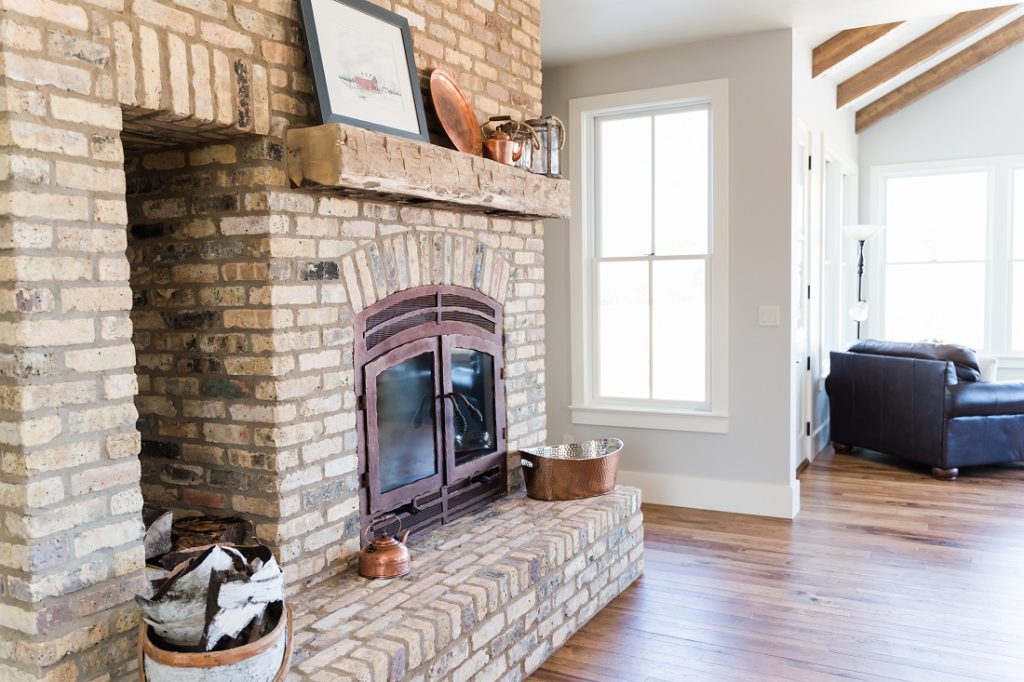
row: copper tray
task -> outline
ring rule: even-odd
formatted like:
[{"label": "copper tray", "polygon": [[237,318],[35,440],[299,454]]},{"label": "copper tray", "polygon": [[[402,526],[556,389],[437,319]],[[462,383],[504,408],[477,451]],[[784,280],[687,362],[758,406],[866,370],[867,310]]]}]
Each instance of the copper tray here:
[{"label": "copper tray", "polygon": [[528,497],[543,500],[574,500],[606,494],[615,489],[618,464],[623,445],[622,441],[616,438],[610,438],[550,447],[526,448],[520,452]]},{"label": "copper tray", "polygon": [[473,108],[464,92],[458,85],[453,73],[443,68],[437,68],[432,71],[430,78],[430,93],[438,117],[446,133],[459,151],[478,156],[482,155],[483,136]]}]

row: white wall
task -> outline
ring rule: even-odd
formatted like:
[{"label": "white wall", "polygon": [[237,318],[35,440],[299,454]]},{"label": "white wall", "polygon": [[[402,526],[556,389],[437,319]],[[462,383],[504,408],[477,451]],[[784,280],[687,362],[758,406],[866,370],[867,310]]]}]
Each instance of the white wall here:
[{"label": "white wall", "polygon": [[[1024,43],[1010,49],[866,130],[859,136],[861,217],[865,219],[872,215],[870,203],[870,172],[872,167],[881,165],[1024,154]],[[1024,366],[1007,366],[1005,362],[998,373],[1001,380],[1024,380]]]},{"label": "white wall", "polygon": [[[798,510],[798,485],[791,466],[793,414],[790,407],[791,190],[793,120],[792,31],[780,30],[611,57],[544,71],[544,111],[568,120],[568,99],[726,77],[729,81],[730,194],[730,421],[728,434],[717,434],[618,428],[610,429],[572,424],[568,407],[571,399],[569,222],[549,220],[545,237],[548,434],[553,441],[565,436],[578,439],[617,435],[627,442],[619,481],[640,485],[648,502],[790,517]],[[758,305],[779,305],[783,322],[777,327],[757,326]]]}]

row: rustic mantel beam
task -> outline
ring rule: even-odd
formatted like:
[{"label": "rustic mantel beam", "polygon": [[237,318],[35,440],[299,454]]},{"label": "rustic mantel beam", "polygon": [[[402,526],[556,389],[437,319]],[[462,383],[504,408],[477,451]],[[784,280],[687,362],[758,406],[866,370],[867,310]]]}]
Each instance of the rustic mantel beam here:
[{"label": "rustic mantel beam", "polygon": [[890,115],[908,106],[919,99],[1024,40],[1024,16],[987,36],[905,84],[859,110],[856,115],[856,132],[859,133]]},{"label": "rustic mantel beam", "polygon": [[1017,4],[960,13],[839,84],[837,88],[837,108],[841,108],[879,87],[957,43],[966,39],[1008,12],[1016,10]]},{"label": "rustic mantel beam", "polygon": [[816,78],[871,44],[902,24],[903,22],[888,23],[844,30],[814,48],[812,55],[812,77]]},{"label": "rustic mantel beam", "polygon": [[297,186],[394,201],[443,206],[527,219],[548,218],[567,218],[569,214],[569,180],[551,178],[439,146],[337,123],[289,130],[287,136],[288,170],[291,181]]}]

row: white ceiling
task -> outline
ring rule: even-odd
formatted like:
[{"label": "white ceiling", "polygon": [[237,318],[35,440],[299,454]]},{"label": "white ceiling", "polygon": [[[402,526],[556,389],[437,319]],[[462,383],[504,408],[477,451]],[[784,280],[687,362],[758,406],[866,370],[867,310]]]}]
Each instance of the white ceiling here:
[{"label": "white ceiling", "polygon": [[711,39],[727,35],[793,27],[811,44],[817,44],[840,30],[879,23],[950,14],[961,11],[1006,4],[1011,0],[596,0],[541,0],[541,41],[544,67],[551,67],[588,59],[651,48]]}]

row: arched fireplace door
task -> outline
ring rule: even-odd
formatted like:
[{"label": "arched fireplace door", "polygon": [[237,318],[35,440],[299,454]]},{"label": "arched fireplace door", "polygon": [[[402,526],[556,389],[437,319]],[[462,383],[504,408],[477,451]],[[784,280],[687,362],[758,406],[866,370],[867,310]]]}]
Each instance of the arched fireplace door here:
[{"label": "arched fireplace door", "polygon": [[354,326],[361,518],[363,532],[373,521],[375,528],[396,533],[399,524],[415,533],[473,511],[506,492],[507,456],[501,307],[497,302],[471,289],[454,286],[424,286],[394,294],[358,313]]}]

